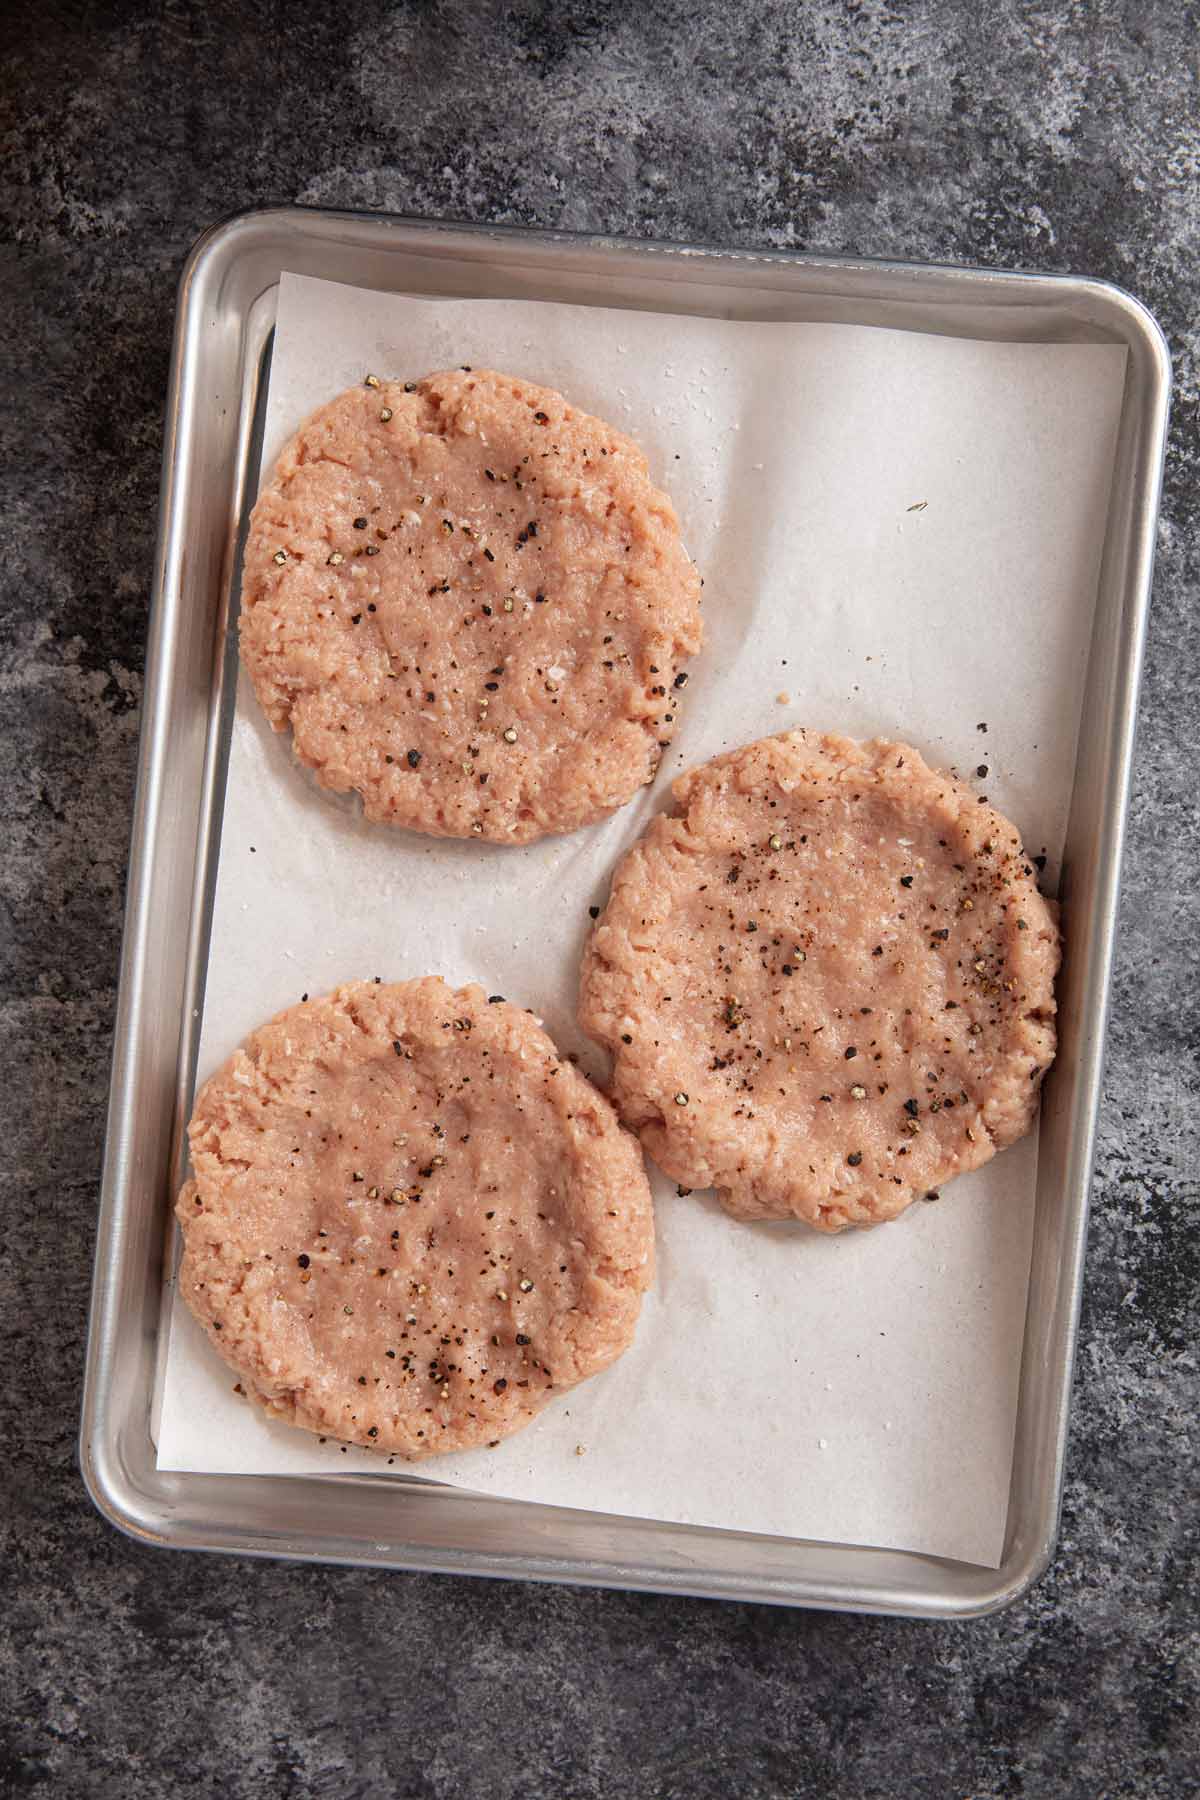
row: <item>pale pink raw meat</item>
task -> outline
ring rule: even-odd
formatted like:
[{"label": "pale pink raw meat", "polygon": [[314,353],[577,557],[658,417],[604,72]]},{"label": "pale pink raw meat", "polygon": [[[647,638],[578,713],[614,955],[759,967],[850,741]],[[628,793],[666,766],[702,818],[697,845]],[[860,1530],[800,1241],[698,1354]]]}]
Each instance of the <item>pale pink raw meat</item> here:
[{"label": "pale pink raw meat", "polygon": [[193,1172],[176,1204],[186,1246],[178,1280],[184,1298],[248,1393],[276,1416],[314,1432],[413,1459],[495,1442],[527,1424],[551,1398],[606,1367],[629,1346],[653,1267],[653,1216],[642,1156],[607,1102],[558,1051],[531,1015],[472,986],[455,991],[433,978],[398,984],[352,983],[288,1010],[257,1031],[199,1093],[189,1131]]},{"label": "pale pink raw meat", "polygon": [[580,1014],[584,1028],[614,1054],[612,1094],[622,1118],[665,1171],[689,1189],[716,1187],[728,1211],[743,1219],[797,1217],[827,1231],[889,1219],[1025,1133],[1036,1116],[1040,1081],[1053,1059],[1058,930],[1015,828],[960,781],[932,769],[906,745],[793,732],[754,743],[677,779],[672,814],[657,817],[617,869],[608,906],[591,933],[583,961]]},{"label": "pale pink raw meat", "polygon": [[700,648],[699,579],[683,548],[675,514],[635,443],[546,388],[486,370],[462,370],[347,390],[314,415],[286,446],[254,509],[245,553],[240,632],[242,658],[273,728],[291,727],[295,754],[327,788],[360,793],[367,817],[432,833],[516,844],[593,822],[624,803],[653,776],[678,719],[678,664]]}]

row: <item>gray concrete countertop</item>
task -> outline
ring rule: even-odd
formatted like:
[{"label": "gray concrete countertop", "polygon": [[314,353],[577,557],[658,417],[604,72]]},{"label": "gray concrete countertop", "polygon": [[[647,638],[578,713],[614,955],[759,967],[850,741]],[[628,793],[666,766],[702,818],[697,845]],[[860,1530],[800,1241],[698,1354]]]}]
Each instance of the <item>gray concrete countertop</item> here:
[{"label": "gray concrete countertop", "polygon": [[[0,470],[0,1008],[5,1050],[0,1088],[0,1567],[0,1794],[48,1796],[394,1795],[431,1800],[783,1800],[912,1796],[1176,1796],[1200,1792],[1196,1406],[1200,898],[1194,747],[1200,722],[1196,635],[1200,162],[1196,8],[1179,0],[825,1],[821,4],[593,0],[305,5],[11,3],[3,11],[0,335],[6,427]],[[1023,1603],[986,1621],[934,1626],[605,1593],[159,1555],[119,1538],[89,1507],[76,1470],[75,1439],[117,966],[175,283],[190,241],[234,208],[292,200],[700,240],[1075,271],[1114,279],[1151,305],[1171,339],[1177,384],[1146,677],[1062,1537],[1051,1571]]]}]

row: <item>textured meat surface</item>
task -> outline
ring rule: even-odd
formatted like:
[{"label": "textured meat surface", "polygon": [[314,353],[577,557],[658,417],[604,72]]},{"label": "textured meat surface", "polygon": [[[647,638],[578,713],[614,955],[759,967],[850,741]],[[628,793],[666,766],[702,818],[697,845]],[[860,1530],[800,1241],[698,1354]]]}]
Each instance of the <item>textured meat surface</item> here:
[{"label": "textured meat surface", "polygon": [[1035,1118],[1040,1080],[1053,1058],[1058,930],[1014,827],[955,778],[934,771],[909,746],[795,732],[752,744],[681,777],[674,785],[675,813],[657,817],[623,861],[585,951],[581,987],[582,1025],[614,1054],[613,1096],[622,1117],[668,1174],[690,1188],[715,1186],[729,1211],[743,1219],[798,1217],[829,1231],[891,1218],[959,1172],[976,1167],[1024,1133]]},{"label": "textured meat surface", "polygon": [[455,991],[433,978],[400,984],[353,983],[289,1010],[260,1029],[200,1091],[189,1130],[193,1172],[176,1205],[185,1245],[179,1285],[190,1307],[248,1392],[277,1416],[315,1432],[413,1458],[495,1442],[528,1423],[554,1394],[605,1368],[629,1345],[653,1266],[653,1215],[642,1156],[604,1098],[564,1059],[531,1016],[472,987]]},{"label": "textured meat surface", "polygon": [[254,509],[245,554],[240,634],[242,657],[274,729],[292,728],[295,753],[332,790],[359,792],[367,816],[431,833],[520,843],[587,824],[621,805],[652,777],[677,722],[677,665],[700,648],[699,579],[684,550],[672,504],[652,483],[640,449],[605,423],[574,410],[559,394],[506,375],[472,369],[348,390],[314,415],[284,450]]}]

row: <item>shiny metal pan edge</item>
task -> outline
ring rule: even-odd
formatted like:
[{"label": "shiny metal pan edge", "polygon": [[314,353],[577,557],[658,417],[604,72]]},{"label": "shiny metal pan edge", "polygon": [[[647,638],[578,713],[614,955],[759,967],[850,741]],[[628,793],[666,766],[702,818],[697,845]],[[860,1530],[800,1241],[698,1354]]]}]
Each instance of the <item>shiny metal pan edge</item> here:
[{"label": "shiny metal pan edge", "polygon": [[[1000,1608],[1024,1593],[1048,1564],[1057,1532],[1138,690],[1149,597],[1170,381],[1168,349],[1151,314],[1115,286],[1080,278],[666,244],[281,207],[244,213],[208,231],[195,246],[181,276],[166,419],[163,480],[80,1438],[81,1472],[96,1506],[118,1528],[147,1544],[239,1554],[587,1584],[899,1615],[964,1618]],[[230,705],[233,668],[225,633],[280,272],[284,269],[368,287],[450,296],[526,297],[721,316],[847,322],[995,340],[1118,342],[1128,348],[1127,369],[1063,867],[1068,943],[1060,1001],[1060,1055],[1044,1096],[1038,1188],[1005,1552],[998,1570],[910,1553],[672,1525],[484,1497],[393,1476],[237,1477],[159,1472],[150,1430],[169,1204],[190,1093],[223,784],[221,709]]]}]

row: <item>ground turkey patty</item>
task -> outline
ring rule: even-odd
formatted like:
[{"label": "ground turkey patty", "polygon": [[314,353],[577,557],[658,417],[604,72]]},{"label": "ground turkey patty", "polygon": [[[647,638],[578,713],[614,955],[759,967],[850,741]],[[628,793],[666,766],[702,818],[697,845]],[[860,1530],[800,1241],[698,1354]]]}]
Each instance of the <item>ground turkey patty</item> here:
[{"label": "ground turkey patty", "polygon": [[750,744],[675,781],[676,813],[656,818],[617,870],[610,900],[586,947],[581,987],[581,1022],[615,1057],[612,1097],[651,1155],[678,1182],[694,1188],[716,1186],[727,1209],[741,1219],[799,1217],[826,1231],[885,1220],[1023,1135],[1035,1117],[1040,1079],[1053,1059],[1058,931],[1014,827],[957,780],[932,770],[911,747],[796,731]]},{"label": "ground turkey patty", "polygon": [[592,822],[624,803],[652,777],[677,722],[677,664],[700,648],[699,579],[684,550],[672,504],[650,481],[646,460],[634,443],[549,390],[490,370],[464,370],[349,389],[315,414],[285,448],[254,509],[245,554],[240,633],[242,657],[273,728],[292,727],[295,752],[327,788],[360,793],[367,816],[435,834],[521,843]]},{"label": "ground turkey patty", "polygon": [[605,1368],[629,1345],[653,1265],[653,1214],[641,1155],[606,1101],[556,1049],[531,1016],[473,986],[454,992],[436,978],[393,985],[354,983],[288,1010],[260,1029],[200,1091],[189,1131],[193,1172],[176,1205],[186,1245],[179,1280],[184,1298],[251,1395],[279,1417],[310,1430],[412,1458],[494,1442],[527,1424],[554,1394]]}]

